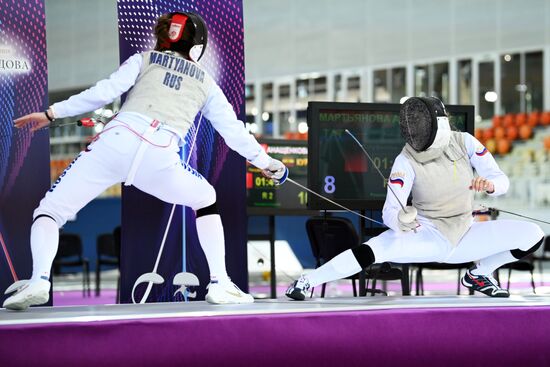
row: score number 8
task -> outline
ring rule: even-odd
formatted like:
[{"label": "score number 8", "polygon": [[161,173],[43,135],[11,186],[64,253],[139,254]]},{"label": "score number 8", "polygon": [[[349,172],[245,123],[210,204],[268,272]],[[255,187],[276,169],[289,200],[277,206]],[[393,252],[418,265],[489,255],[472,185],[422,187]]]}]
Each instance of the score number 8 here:
[{"label": "score number 8", "polygon": [[334,176],[326,176],[325,178],[325,182],[324,189],[325,193],[330,194],[334,193],[336,188],[335,185],[335,180]]}]

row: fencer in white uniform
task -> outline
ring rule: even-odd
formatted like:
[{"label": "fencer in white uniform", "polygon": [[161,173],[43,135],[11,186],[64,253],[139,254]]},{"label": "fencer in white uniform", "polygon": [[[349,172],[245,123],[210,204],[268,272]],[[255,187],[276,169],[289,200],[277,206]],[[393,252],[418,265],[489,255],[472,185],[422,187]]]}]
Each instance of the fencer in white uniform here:
[{"label": "fencer in white uniform", "polygon": [[[410,98],[402,105],[400,113],[400,129],[406,144],[402,151],[395,159],[388,182],[388,190],[383,210],[383,222],[390,228],[378,236],[353,249],[345,251],[314,271],[303,275],[288,288],[286,295],[292,299],[303,300],[310,287],[355,274],[373,263],[393,262],[398,263],[419,263],[430,262],[451,263],[477,262],[462,279],[463,285],[492,297],[509,297],[508,290],[502,289],[492,275],[495,270],[504,264],[516,261],[534,252],[541,245],[544,234],[538,225],[526,221],[502,220],[483,222],[474,222],[472,217],[474,192],[482,192],[492,196],[503,195],[509,188],[509,179],[500,169],[491,154],[476,138],[467,133],[451,131],[445,107],[441,101],[433,97],[421,98]],[[406,205],[410,194],[413,205],[402,209],[401,204]],[[396,195],[390,193],[390,186]]]},{"label": "fencer in white uniform", "polygon": [[89,202],[110,186],[121,182],[131,185],[166,202],[188,206],[196,210],[196,223],[199,240],[206,256],[211,276],[206,300],[211,303],[251,303],[254,299],[232,283],[227,274],[225,264],[225,247],[222,223],[216,204],[216,193],[212,185],[200,174],[180,160],[179,151],[185,136],[198,113],[211,122],[230,148],[236,151],[274,180],[283,182],[289,172],[283,163],[268,156],[255,139],[238,119],[222,91],[212,78],[197,62],[204,53],[207,41],[207,29],[203,19],[196,13],[168,13],[159,18],[155,27],[157,42],[155,50],[133,55],[114,73],[91,88],[62,102],[53,104],[47,111],[24,116],[14,121],[18,129],[31,123],[33,129],[45,127],[56,118],[73,116],[94,110],[109,103],[122,94],[130,90],[120,111],[87,148],[78,155],[46,194],[34,212],[31,239],[33,271],[30,281],[23,281],[9,288],[16,293],[5,300],[3,307],[19,310],[49,301],[50,271],[57,249],[59,228]]}]

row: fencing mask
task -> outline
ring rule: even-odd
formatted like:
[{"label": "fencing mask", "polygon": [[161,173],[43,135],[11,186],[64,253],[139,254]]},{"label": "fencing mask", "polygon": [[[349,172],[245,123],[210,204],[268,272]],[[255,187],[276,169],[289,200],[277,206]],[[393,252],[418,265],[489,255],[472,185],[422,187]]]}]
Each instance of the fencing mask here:
[{"label": "fencing mask", "polygon": [[[169,38],[163,46],[168,49],[172,49],[171,45],[180,42],[191,42],[192,46],[189,52],[189,57],[197,63],[204,54],[206,48],[208,37],[208,31],[205,20],[198,14],[190,12],[173,12],[175,13],[170,13],[171,17],[170,27],[168,32]],[[184,29],[188,23],[193,24],[192,33],[192,39],[187,41],[182,39]]]},{"label": "fencing mask", "polygon": [[443,103],[438,99],[434,97],[411,97],[402,104],[400,111],[400,126],[401,134],[405,141],[417,152],[424,151],[430,148],[443,148],[447,146],[450,139],[451,131],[448,117]]}]

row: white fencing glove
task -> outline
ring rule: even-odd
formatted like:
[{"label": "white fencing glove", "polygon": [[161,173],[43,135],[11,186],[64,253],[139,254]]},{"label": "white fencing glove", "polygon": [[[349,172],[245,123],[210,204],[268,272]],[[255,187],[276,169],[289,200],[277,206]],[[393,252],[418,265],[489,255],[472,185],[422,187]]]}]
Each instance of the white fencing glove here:
[{"label": "white fencing glove", "polygon": [[269,165],[266,169],[262,170],[262,173],[267,177],[273,180],[276,185],[283,184],[286,180],[288,176],[288,169],[281,161],[271,158]]},{"label": "white fencing glove", "polygon": [[398,225],[401,231],[406,232],[413,230],[416,232],[416,229],[419,225],[416,219],[417,215],[417,209],[412,206],[406,206],[406,213],[402,208],[398,213]]}]

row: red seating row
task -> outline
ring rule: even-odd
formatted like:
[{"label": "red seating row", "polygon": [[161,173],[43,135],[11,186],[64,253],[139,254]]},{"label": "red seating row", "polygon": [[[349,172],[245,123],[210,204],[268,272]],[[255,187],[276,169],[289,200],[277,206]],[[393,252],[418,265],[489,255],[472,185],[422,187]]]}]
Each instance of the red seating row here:
[{"label": "red seating row", "polygon": [[[550,126],[550,111],[540,112],[537,111],[529,113],[521,113],[515,114],[511,113],[504,115],[497,115],[492,118],[492,127],[482,129],[482,128],[475,129],[475,137],[486,146],[491,153],[506,154],[511,150],[513,142],[519,139],[524,140],[530,139],[533,135],[533,129],[537,126]],[[550,150],[550,135],[544,141],[544,145],[546,149]]]},{"label": "red seating row", "polygon": [[525,125],[533,127],[540,125],[550,125],[550,111],[540,112],[536,111],[529,113],[516,113],[518,114],[511,113],[504,115],[495,115],[492,120],[493,128],[502,127],[507,128],[513,126],[519,127]]}]

